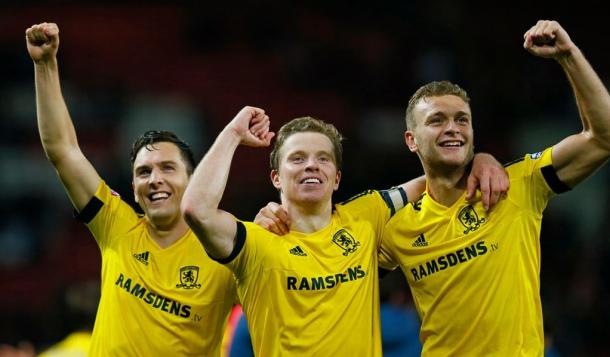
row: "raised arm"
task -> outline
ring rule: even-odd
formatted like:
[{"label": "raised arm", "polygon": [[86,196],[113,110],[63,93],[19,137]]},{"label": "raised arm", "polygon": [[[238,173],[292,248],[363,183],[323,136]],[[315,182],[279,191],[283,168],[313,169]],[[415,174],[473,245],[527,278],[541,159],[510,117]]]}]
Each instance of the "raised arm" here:
[{"label": "raised arm", "polygon": [[573,43],[565,30],[555,21],[537,21],[539,22],[524,34],[524,48],[534,55],[546,58],[553,58],[561,65],[567,76],[575,96],[583,126],[583,132],[567,137],[553,147],[553,165],[560,180],[569,186],[573,187],[590,175],[610,158],[610,96],[604,85],[578,47]]},{"label": "raised arm", "polygon": [[42,144],[47,157],[54,166],[65,188],[73,205],[78,211],[82,210],[94,194],[101,179],[94,168],[79,149],[75,130],[61,92],[56,54],[59,46],[59,30],[56,24],[50,23],[42,23],[31,27],[26,30],[26,40],[28,52],[34,63],[35,77],[38,128]]},{"label": "raised arm", "polygon": [[196,169],[191,178],[183,197],[181,207],[186,221],[202,243],[207,252],[216,259],[222,259],[228,257],[233,250],[235,244],[236,230],[236,222],[234,217],[228,213],[218,209],[219,203],[223,195],[235,151],[239,145],[258,147],[267,147],[275,133],[269,131],[269,118],[262,109],[251,107],[245,107],[237,115],[223,130],[219,135]]}]

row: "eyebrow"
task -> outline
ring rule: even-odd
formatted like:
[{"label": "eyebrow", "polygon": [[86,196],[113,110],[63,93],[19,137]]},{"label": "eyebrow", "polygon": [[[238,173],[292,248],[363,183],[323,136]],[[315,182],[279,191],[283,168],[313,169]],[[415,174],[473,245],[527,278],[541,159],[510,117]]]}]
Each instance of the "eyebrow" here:
[{"label": "eyebrow", "polygon": [[[428,116],[426,117],[428,118],[433,117],[437,115],[447,116],[447,113],[439,110],[439,111],[434,112]],[[462,110],[455,112],[455,116],[463,115],[470,116],[469,112],[461,111]]]},{"label": "eyebrow", "polygon": [[[307,151],[303,150],[298,150],[287,154],[287,158],[288,157],[295,155],[302,155],[307,154]],[[324,154],[328,155],[332,155],[332,151],[323,150],[319,150],[313,153],[316,155]]]},{"label": "eyebrow", "polygon": [[134,173],[138,173],[146,169],[148,169],[151,167],[148,165],[141,165],[134,167]]},{"label": "eyebrow", "polygon": [[334,156],[332,151],[321,150],[316,152],[317,155],[322,155],[320,154],[328,155],[332,157]]},{"label": "eyebrow", "polygon": [[[172,164],[176,164],[178,163],[174,160],[166,160],[162,161],[155,165],[162,165]],[[147,164],[142,164],[138,166],[136,166],[134,167],[134,171],[137,171],[143,168],[150,168],[151,166],[151,165]]]}]

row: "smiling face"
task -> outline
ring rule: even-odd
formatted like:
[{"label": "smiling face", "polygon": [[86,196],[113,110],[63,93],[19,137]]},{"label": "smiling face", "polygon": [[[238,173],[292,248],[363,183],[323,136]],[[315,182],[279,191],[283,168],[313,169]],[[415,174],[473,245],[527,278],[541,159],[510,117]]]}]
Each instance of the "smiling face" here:
[{"label": "smiling face", "polygon": [[180,202],[189,180],[185,163],[177,146],[169,142],[158,142],[151,145],[143,147],[138,151],[133,164],[133,186],[135,199],[154,226],[167,227],[181,220]]},{"label": "smiling face", "polygon": [[420,98],[413,108],[414,126],[405,132],[405,141],[410,150],[417,153],[425,166],[435,169],[447,169],[464,168],[473,158],[473,132],[470,106],[460,97],[453,95],[441,95]]},{"label": "smiling face", "polygon": [[282,196],[282,200],[299,205],[310,205],[331,204],[332,194],[338,188],[341,174],[337,169],[331,140],[325,135],[317,132],[301,132],[290,135],[284,142],[279,151],[279,162],[278,169],[271,170],[271,178],[274,186],[280,190]]}]

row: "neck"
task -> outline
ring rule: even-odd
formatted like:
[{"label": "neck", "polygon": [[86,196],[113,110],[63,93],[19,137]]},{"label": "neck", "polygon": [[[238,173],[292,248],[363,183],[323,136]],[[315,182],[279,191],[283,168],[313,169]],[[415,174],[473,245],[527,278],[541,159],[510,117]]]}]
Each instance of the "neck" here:
[{"label": "neck", "polygon": [[173,244],[186,234],[189,229],[189,227],[182,217],[178,221],[170,224],[161,224],[150,221],[152,220],[147,220],[147,225],[148,231],[153,240],[162,248],[167,248]]},{"label": "neck", "polygon": [[293,203],[287,202],[285,204],[288,214],[291,219],[290,230],[293,230],[304,233],[312,233],[322,229],[330,223],[332,212],[332,203],[330,199],[329,201],[319,204],[304,205],[302,204],[297,205]]},{"label": "neck", "polygon": [[427,183],[427,189],[428,193],[435,201],[447,207],[453,205],[462,195],[466,189],[467,179],[470,169],[467,167],[436,169],[436,170],[430,167],[424,167]]}]

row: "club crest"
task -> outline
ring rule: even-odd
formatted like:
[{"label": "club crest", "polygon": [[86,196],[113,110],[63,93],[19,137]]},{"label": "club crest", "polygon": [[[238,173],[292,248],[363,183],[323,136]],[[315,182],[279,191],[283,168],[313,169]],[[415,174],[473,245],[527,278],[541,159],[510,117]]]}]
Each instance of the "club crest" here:
[{"label": "club crest", "polygon": [[462,225],[465,227],[464,234],[475,231],[483,224],[486,222],[486,218],[480,218],[476,212],[471,205],[467,205],[458,212],[458,218]]},{"label": "club crest", "polygon": [[343,255],[346,256],[351,253],[355,252],[360,245],[360,242],[356,241],[347,230],[343,229],[338,230],[333,236],[332,241],[343,250]]},{"label": "club crest", "polygon": [[178,288],[191,289],[195,288],[199,289],[202,285],[197,283],[198,280],[199,268],[198,266],[185,266],[180,269],[180,283],[175,286]]}]

